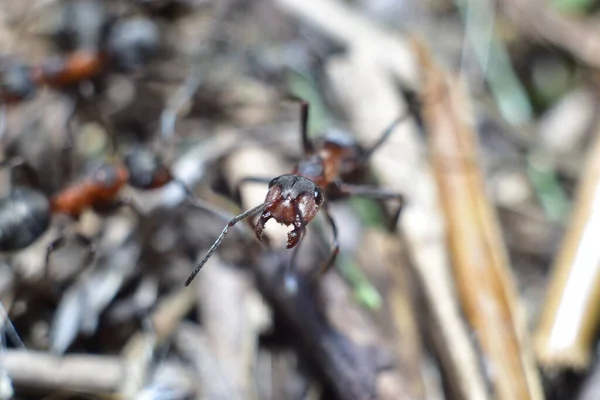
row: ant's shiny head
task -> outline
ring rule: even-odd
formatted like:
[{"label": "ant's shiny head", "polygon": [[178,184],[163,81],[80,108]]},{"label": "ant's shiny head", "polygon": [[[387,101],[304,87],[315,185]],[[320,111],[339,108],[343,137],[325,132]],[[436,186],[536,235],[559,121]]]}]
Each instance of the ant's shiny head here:
[{"label": "ant's shiny head", "polygon": [[269,189],[264,204],[268,204],[258,219],[255,230],[257,236],[260,241],[266,222],[272,218],[278,222],[286,226],[293,225],[294,229],[288,233],[287,248],[292,248],[298,244],[305,227],[316,215],[324,201],[324,197],[322,191],[316,183],[309,179],[298,175],[291,174],[287,174],[278,177],[272,180],[269,185]]}]

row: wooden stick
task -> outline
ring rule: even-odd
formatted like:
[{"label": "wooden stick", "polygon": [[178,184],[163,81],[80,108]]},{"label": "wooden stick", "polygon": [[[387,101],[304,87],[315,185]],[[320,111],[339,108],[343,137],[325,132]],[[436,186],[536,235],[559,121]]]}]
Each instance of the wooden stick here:
[{"label": "wooden stick", "polygon": [[[125,373],[124,363],[121,357],[88,355],[70,355],[62,357],[57,357],[45,352],[39,352],[7,349],[4,353],[3,366],[12,380],[15,387],[29,390],[34,389],[51,392],[61,390],[69,390],[93,393],[100,393],[115,392],[128,377]],[[196,386],[195,378],[188,369],[181,366],[181,364],[165,363],[164,368],[171,369],[185,378],[191,388]]]}]

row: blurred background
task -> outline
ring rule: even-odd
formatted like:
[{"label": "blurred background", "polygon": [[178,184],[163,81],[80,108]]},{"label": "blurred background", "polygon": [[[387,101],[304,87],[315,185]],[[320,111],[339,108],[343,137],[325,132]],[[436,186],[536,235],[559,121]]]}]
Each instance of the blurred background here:
[{"label": "blurred background", "polygon": [[[128,398],[141,399],[470,399],[600,399],[600,370],[595,353],[600,312],[599,235],[600,132],[597,117],[600,56],[599,2],[592,0],[299,0],[4,0],[0,2],[0,159],[6,160],[0,172],[0,296],[1,306],[0,397],[20,399]],[[334,239],[322,206],[297,251],[286,249],[288,228],[270,220],[261,243],[251,227],[253,218],[236,224],[188,288],[183,283],[231,218],[265,201],[270,179],[293,172],[295,163],[307,158],[301,138],[301,106],[290,94],[309,102],[308,129],[313,142],[319,155],[358,169],[338,176],[325,193],[327,208],[336,224],[340,249],[334,267],[317,280],[311,278],[330,254]],[[341,181],[367,187],[360,196],[342,196]],[[395,119],[399,121],[369,157],[359,155],[373,146]],[[399,223],[392,223],[399,193],[404,201]],[[293,253],[292,284],[284,276]]]}]

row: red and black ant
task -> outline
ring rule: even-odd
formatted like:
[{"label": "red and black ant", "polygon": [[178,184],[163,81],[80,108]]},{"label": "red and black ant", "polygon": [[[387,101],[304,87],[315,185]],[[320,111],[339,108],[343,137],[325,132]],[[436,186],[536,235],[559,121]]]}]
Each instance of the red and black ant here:
[{"label": "red and black ant", "polygon": [[260,214],[255,227],[255,233],[258,240],[262,240],[263,230],[268,220],[273,219],[286,226],[292,225],[293,229],[288,234],[287,249],[295,248],[286,272],[288,277],[301,241],[305,233],[307,224],[315,217],[321,207],[333,231],[333,243],[330,255],[315,276],[322,276],[333,264],[339,251],[337,226],[327,207],[326,197],[347,196],[354,195],[384,200],[393,199],[399,201],[400,205],[394,215],[391,227],[395,229],[405,198],[400,194],[377,187],[351,184],[349,180],[352,175],[365,167],[369,158],[389,137],[396,127],[407,115],[397,118],[383,133],[377,142],[367,149],[363,148],[352,138],[339,134],[325,135],[315,143],[309,139],[307,127],[308,123],[309,103],[301,99],[293,98],[300,102],[301,135],[304,157],[294,168],[291,174],[287,174],[271,179],[260,177],[247,177],[243,181],[268,182],[269,190],[263,203],[231,219],[220,235],[186,280],[185,286],[189,285],[197,274],[223,241],[230,228],[245,218]]},{"label": "red and black ant", "polygon": [[120,72],[135,72],[157,53],[160,46],[160,32],[158,26],[151,20],[140,16],[119,18],[109,15],[101,2],[93,0],[79,0],[63,5],[58,23],[51,35],[55,44],[65,55],[48,59],[40,65],[28,66],[13,60],[5,60],[0,72],[0,102],[7,103],[25,101],[34,94],[37,88],[45,86],[55,89],[67,88],[75,84],[92,79],[108,69]]},{"label": "red and black ant", "polygon": [[[223,214],[207,203],[197,198],[187,186],[173,177],[171,173],[158,156],[147,150],[136,149],[125,155],[123,163],[104,163],[84,179],[64,189],[50,197],[35,189],[26,187],[13,187],[7,196],[0,200],[0,252],[10,252],[24,249],[28,247],[44,234],[50,225],[51,216],[55,214],[63,214],[77,219],[87,209],[94,209],[99,212],[111,210],[120,205],[135,206],[127,199],[118,197],[125,184],[140,190],[150,190],[160,188],[171,182],[179,183],[186,192],[188,203],[192,206],[212,212],[224,218]],[[36,175],[24,160],[17,158],[0,162],[0,168],[25,166],[32,176]],[[63,244],[65,238],[61,235],[48,245],[46,253],[46,265],[52,251]],[[91,240],[77,233],[77,237],[93,250]]]}]

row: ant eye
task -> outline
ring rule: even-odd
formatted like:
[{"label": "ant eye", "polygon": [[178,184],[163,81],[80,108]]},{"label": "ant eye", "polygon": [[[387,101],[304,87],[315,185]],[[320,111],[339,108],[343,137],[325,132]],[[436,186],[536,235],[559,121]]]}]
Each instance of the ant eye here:
[{"label": "ant eye", "polygon": [[278,181],[278,177],[273,179],[269,182],[268,188],[269,187],[270,188],[274,186],[277,182]]},{"label": "ant eye", "polygon": [[320,205],[322,204],[324,200],[323,195],[320,190],[315,190],[314,192],[314,196],[316,203]]}]

